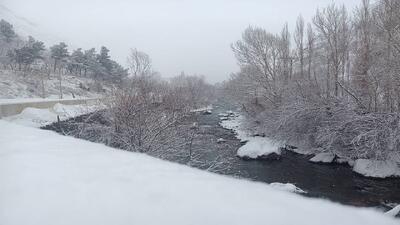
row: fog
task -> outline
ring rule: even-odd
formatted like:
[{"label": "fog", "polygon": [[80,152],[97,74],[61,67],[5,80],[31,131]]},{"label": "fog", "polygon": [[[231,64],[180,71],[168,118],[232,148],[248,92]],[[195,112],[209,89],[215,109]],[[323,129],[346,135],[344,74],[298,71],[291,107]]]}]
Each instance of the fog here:
[{"label": "fog", "polygon": [[[278,0],[186,0],[163,0],[131,1],[115,0],[111,1],[103,0],[65,0],[61,1],[53,0],[38,0],[34,1],[14,0],[0,0],[1,4],[11,10],[14,15],[22,16],[32,23],[39,39],[45,41],[47,46],[63,40],[71,49],[81,47],[85,49],[104,45],[111,50],[111,56],[125,66],[129,48],[136,48],[147,53],[151,56],[154,68],[166,77],[174,76],[183,71],[188,74],[202,74],[211,82],[217,82],[228,78],[230,73],[234,72],[238,69],[229,44],[239,39],[243,30],[249,25],[261,26],[270,32],[279,32],[285,21],[289,22],[289,29],[293,30],[296,18],[301,13],[306,21],[310,20],[318,7],[326,6],[333,1],[325,0],[304,0],[300,1]],[[336,1],[336,4],[346,3],[350,12],[360,1],[358,0]]]}]

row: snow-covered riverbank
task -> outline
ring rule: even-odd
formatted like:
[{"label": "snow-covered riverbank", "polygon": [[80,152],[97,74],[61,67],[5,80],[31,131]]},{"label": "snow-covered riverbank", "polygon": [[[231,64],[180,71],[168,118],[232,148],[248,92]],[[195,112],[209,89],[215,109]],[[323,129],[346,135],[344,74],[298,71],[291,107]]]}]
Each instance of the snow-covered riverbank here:
[{"label": "snow-covered riverbank", "polygon": [[229,113],[220,115],[223,119],[220,124],[224,128],[232,130],[237,134],[237,138],[244,142],[246,142],[243,146],[238,149],[237,155],[242,158],[255,159],[261,158],[265,158],[273,154],[277,155],[281,155],[281,146],[279,143],[275,142],[270,139],[265,137],[251,136],[248,132],[241,128],[241,124],[244,118],[242,115],[234,114],[230,112]]},{"label": "snow-covered riverbank", "polygon": [[[246,130],[241,127],[244,118],[241,114],[228,113],[221,115],[222,119],[221,124],[224,128],[233,130],[237,135],[238,138],[247,143],[239,149],[237,155],[240,157],[254,159],[267,157],[272,154],[280,155],[281,153],[280,146],[284,146],[276,142],[267,137],[253,137]],[[381,178],[394,177],[400,177],[400,163],[398,163],[399,159],[394,158],[393,160],[383,161],[368,159],[364,159],[350,160],[338,158],[337,156],[332,153],[326,152],[316,153],[315,156],[310,159],[310,162],[319,163],[332,163],[336,162],[343,163],[347,163],[352,167],[354,172],[367,177]],[[302,151],[294,150],[300,154],[310,154],[310,151]]]},{"label": "snow-covered riverbank", "polygon": [[18,125],[0,120],[0,224],[12,225],[17,224],[98,224],[266,224],[350,224],[399,224],[396,220],[373,210],[341,206],[324,200],[311,199],[285,192],[277,191],[265,184],[230,178],[167,162],[144,155],[117,150],[98,144],[59,135],[53,132]]},{"label": "snow-covered riverbank", "polygon": [[47,109],[48,108],[38,109],[40,108],[27,107],[19,114],[3,118],[1,119],[8,121],[19,124],[32,127],[39,127],[47,125],[55,122],[59,119],[64,120],[93,112],[100,109],[104,108],[104,106],[99,104],[88,105],[84,104],[78,105],[66,105],[58,103],[52,107]]}]

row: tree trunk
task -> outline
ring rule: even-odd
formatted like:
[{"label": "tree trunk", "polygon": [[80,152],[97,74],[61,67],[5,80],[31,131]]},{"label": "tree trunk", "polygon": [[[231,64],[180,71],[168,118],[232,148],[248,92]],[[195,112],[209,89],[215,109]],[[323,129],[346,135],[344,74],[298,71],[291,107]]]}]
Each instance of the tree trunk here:
[{"label": "tree trunk", "polygon": [[56,58],[54,61],[54,69],[53,67],[54,70],[54,74],[56,72],[57,62]]},{"label": "tree trunk", "polygon": [[60,99],[63,99],[62,84],[62,77],[60,72],[59,75],[59,85]]}]

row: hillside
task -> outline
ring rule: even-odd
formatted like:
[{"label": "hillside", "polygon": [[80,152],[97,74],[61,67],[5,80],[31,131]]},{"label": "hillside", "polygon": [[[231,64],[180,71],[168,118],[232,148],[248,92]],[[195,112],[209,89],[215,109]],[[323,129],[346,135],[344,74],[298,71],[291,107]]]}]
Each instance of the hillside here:
[{"label": "hillside", "polygon": [[[15,98],[59,98],[60,93],[59,88],[59,79],[55,75],[47,76],[42,80],[41,76],[33,74],[29,74],[25,75],[7,70],[0,70],[0,99]],[[112,86],[113,85],[97,82],[90,78],[87,78],[70,75],[62,75],[62,84],[63,96],[64,98],[83,97],[99,97],[111,90]]]}]

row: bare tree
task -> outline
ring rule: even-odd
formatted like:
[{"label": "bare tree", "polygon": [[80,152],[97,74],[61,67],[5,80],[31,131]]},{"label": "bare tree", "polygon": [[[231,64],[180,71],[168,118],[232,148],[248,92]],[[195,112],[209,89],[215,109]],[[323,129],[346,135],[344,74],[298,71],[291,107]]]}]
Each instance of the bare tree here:
[{"label": "bare tree", "polygon": [[281,62],[282,58],[281,54],[282,40],[276,35],[271,34],[260,28],[248,27],[243,34],[241,40],[232,45],[233,50],[241,68],[243,74],[246,74],[256,81],[258,85],[262,88],[266,98],[273,104],[276,105],[280,100],[280,96],[281,92],[279,83],[283,80],[280,72],[282,67]]},{"label": "bare tree", "polygon": [[151,73],[151,60],[149,56],[146,53],[139,51],[135,48],[133,50],[132,48],[129,56],[128,59],[127,59],[131,75],[134,76],[138,76],[147,75]]},{"label": "bare tree", "polygon": [[300,76],[303,80],[304,76],[304,32],[305,34],[304,27],[304,20],[302,16],[300,15],[297,20],[296,25],[296,29],[294,34],[294,38],[296,45],[297,49],[296,50],[300,65]]},{"label": "bare tree", "polygon": [[315,26],[319,34],[322,38],[323,43],[326,49],[327,59],[327,85],[326,89],[327,93],[327,96],[329,96],[331,82],[330,81],[330,74],[332,73],[333,77],[334,89],[334,96],[339,96],[339,77],[342,67],[345,63],[343,55],[345,54],[348,49],[348,40],[347,36],[349,31],[348,21],[348,17],[346,9],[343,5],[341,8],[339,8],[333,4],[326,8],[321,11],[317,9],[317,13],[313,20]]},{"label": "bare tree", "polygon": [[290,51],[290,35],[289,31],[288,24],[286,23],[283,28],[281,34],[282,45],[281,49],[282,53],[281,52],[283,63],[283,70],[284,82],[286,86],[292,77],[292,75],[293,67],[292,69],[293,59],[291,58]]},{"label": "bare tree", "polygon": [[[308,70],[308,79],[311,80],[312,73],[314,72],[313,67],[313,60],[315,48],[315,35],[311,24],[309,23],[307,26],[307,46]],[[315,79],[316,81],[316,76]]]}]

